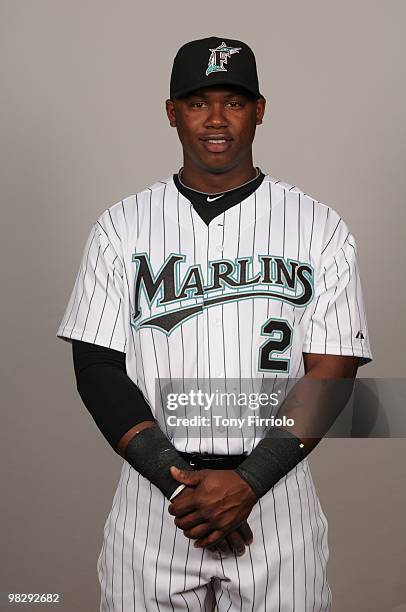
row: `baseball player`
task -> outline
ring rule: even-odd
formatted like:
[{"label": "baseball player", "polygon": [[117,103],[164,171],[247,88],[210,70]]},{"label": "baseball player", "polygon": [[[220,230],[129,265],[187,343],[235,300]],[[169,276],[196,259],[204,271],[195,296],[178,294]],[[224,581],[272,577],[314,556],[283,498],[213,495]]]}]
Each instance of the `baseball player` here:
[{"label": "baseball player", "polygon": [[[104,437],[124,460],[97,563],[102,611],[218,611],[319,612],[330,610],[331,596],[327,578],[328,547],[326,518],[320,506],[306,457],[330,426],[330,418],[341,409],[349,395],[315,393],[306,382],[354,380],[358,366],[371,360],[371,356],[354,238],[340,215],[294,186],[276,179],[253,165],[252,148],[256,127],[262,123],[266,101],[260,92],[254,54],[245,42],[213,37],[185,43],[174,59],[166,110],[170,125],[176,128],[183,150],[183,167],[175,174],[114,204],[101,214],[90,230],[73,291],[56,335],[72,343],[78,391]],[[283,388],[284,401],[276,413],[280,420],[256,419],[258,412],[235,405],[217,419],[213,410],[221,390],[237,397]],[[327,422],[315,433],[316,422],[322,415]]]}]

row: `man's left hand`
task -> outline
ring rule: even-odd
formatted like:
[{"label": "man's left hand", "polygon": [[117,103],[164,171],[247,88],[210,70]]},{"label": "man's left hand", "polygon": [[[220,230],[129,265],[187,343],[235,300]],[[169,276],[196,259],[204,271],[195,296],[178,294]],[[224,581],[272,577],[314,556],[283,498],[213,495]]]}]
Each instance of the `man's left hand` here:
[{"label": "man's left hand", "polygon": [[195,547],[206,547],[214,544],[228,533],[236,528],[247,519],[254,505],[257,501],[257,497],[249,485],[234,470],[212,470],[206,469],[194,471],[184,471],[172,466],[171,471],[172,476],[179,482],[185,484],[188,488],[170,504],[168,510],[170,514],[176,517],[174,523],[183,531],[185,536],[196,540]]}]

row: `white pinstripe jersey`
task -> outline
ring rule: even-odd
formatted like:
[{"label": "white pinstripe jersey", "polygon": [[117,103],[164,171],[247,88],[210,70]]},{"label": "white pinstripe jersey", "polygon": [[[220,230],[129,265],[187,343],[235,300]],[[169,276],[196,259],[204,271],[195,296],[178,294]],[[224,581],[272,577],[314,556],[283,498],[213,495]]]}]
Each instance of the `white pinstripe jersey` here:
[{"label": "white pinstripe jersey", "polygon": [[[72,294],[57,333],[58,337],[94,343],[126,353],[127,374],[140,388],[158,422],[165,428],[162,406],[156,396],[155,385],[166,379],[195,380],[197,387],[202,379],[228,381],[248,378],[256,385],[265,378],[285,377],[298,378],[304,375],[303,352],[360,356],[364,364],[372,358],[370,349],[354,238],[341,218],[332,208],[310,197],[295,187],[267,175],[257,190],[240,203],[233,206],[206,225],[189,202],[177,189],[171,177],[115,204],[100,215],[89,234]],[[255,446],[255,439],[226,438],[209,439],[176,437],[176,430],[172,441],[179,450],[238,454]]]}]

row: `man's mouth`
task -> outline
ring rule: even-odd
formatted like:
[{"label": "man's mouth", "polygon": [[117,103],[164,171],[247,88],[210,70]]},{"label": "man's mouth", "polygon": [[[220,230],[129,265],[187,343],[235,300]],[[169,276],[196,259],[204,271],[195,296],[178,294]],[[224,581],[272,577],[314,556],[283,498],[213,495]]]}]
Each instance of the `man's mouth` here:
[{"label": "man's mouth", "polygon": [[203,145],[209,152],[216,153],[221,153],[225,151],[229,148],[232,139],[224,137],[218,136],[220,137],[210,137],[202,138]]}]

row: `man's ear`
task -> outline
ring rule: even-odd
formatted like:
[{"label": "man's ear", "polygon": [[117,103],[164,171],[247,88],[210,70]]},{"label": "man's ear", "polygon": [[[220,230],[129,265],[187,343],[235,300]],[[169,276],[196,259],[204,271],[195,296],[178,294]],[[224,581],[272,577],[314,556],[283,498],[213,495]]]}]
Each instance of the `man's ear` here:
[{"label": "man's ear", "polygon": [[171,127],[176,127],[176,116],[174,104],[174,101],[170,99],[167,99],[165,104],[166,106],[166,111],[169,121]]},{"label": "man's ear", "polygon": [[266,100],[262,95],[256,102],[256,124],[258,125],[262,124],[263,120],[264,112],[265,112]]}]

